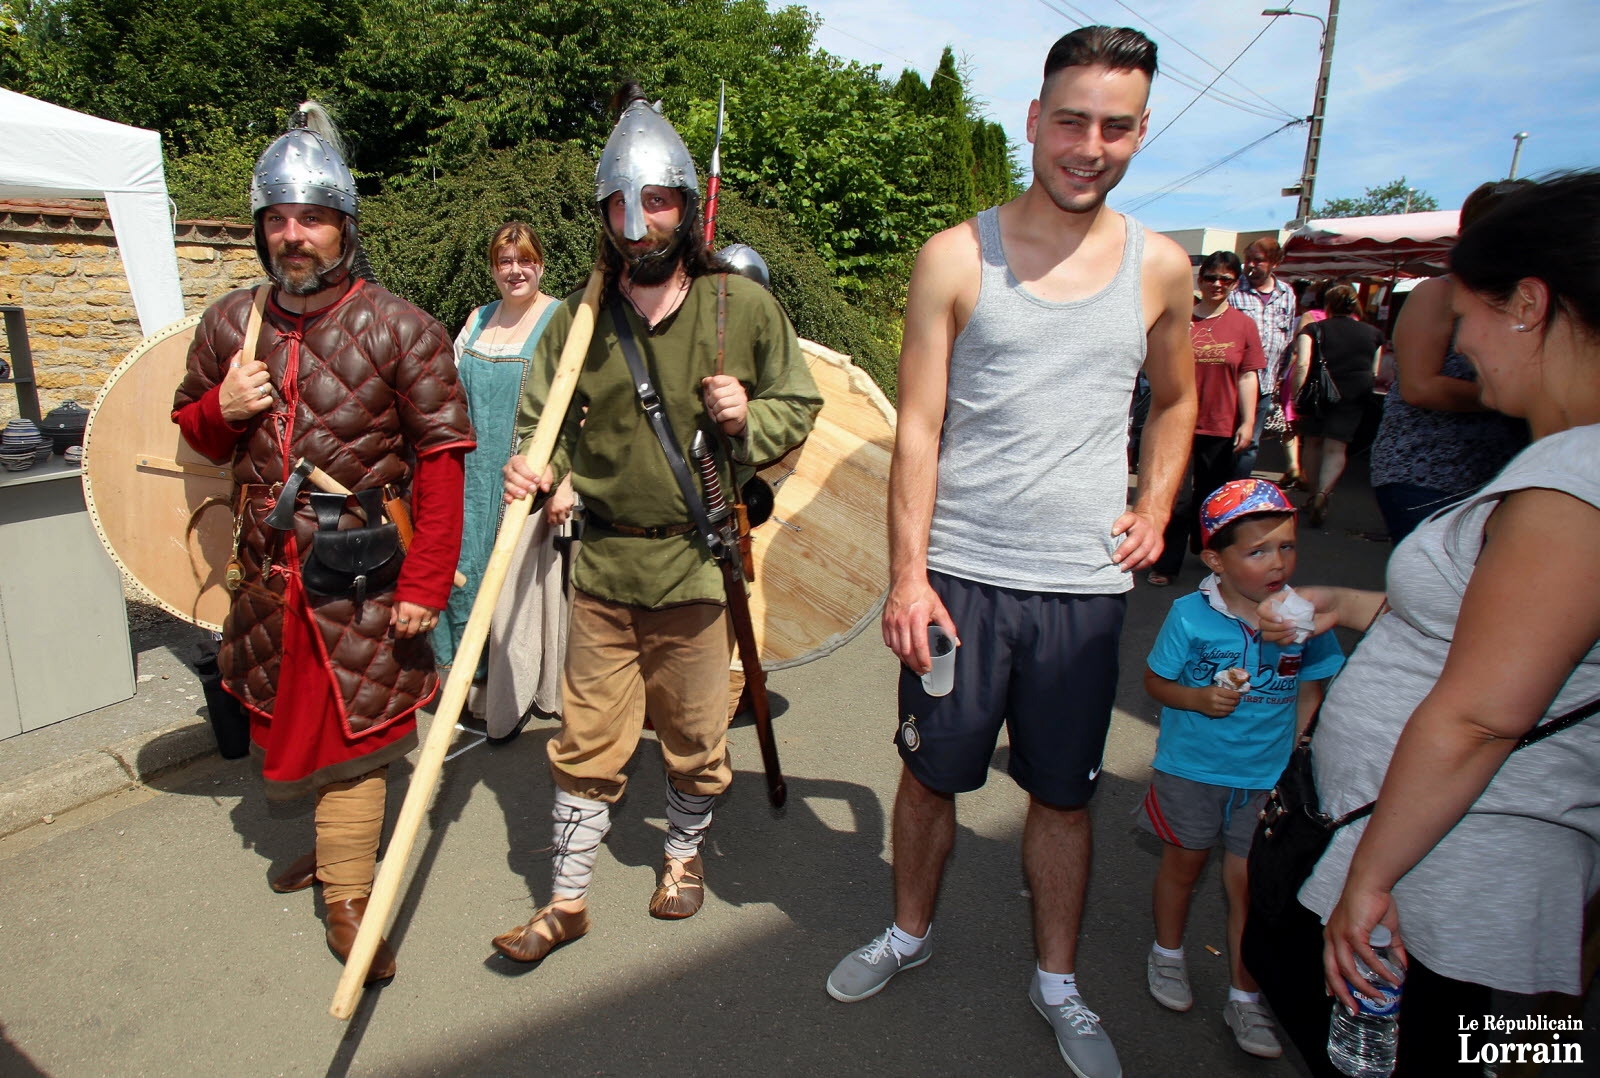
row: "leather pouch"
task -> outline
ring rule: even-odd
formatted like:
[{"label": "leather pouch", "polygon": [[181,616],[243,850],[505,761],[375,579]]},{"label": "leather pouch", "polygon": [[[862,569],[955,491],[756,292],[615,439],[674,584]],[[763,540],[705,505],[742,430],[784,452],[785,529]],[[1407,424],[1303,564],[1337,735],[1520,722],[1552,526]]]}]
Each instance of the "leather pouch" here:
[{"label": "leather pouch", "polygon": [[383,496],[381,489],[368,489],[354,494],[369,523],[363,527],[340,529],[339,524],[345,509],[346,495],[313,491],[308,498],[319,525],[302,568],[302,582],[307,590],[317,595],[352,598],[359,604],[368,596],[391,588],[397,580],[404,558],[399,529],[395,523],[370,523],[382,520]]}]

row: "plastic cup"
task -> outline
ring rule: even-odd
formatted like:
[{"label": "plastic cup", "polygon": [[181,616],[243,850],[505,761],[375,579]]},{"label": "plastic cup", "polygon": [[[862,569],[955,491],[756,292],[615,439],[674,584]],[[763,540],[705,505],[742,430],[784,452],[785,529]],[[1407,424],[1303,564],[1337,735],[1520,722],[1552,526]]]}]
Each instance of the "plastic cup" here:
[{"label": "plastic cup", "polygon": [[931,668],[921,679],[924,690],[928,695],[938,697],[946,695],[952,691],[955,667],[955,645],[949,636],[936,624],[929,624],[928,631]]}]

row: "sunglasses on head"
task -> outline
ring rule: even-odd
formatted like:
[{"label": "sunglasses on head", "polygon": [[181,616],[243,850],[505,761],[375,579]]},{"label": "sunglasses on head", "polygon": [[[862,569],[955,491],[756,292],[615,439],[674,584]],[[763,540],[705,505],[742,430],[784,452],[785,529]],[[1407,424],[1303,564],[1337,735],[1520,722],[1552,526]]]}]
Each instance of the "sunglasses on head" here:
[{"label": "sunglasses on head", "polygon": [[1200,274],[1199,280],[1205,283],[1220,283],[1231,284],[1236,283],[1238,279],[1236,276],[1211,273]]}]

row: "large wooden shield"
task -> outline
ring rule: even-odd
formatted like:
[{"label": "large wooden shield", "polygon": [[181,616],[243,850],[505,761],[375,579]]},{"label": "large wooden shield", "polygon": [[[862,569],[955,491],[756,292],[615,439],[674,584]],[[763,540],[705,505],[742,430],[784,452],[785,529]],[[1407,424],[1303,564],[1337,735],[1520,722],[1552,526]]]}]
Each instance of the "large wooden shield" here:
[{"label": "large wooden shield", "polygon": [[754,582],[749,603],[764,670],[784,669],[824,657],[851,640],[878,617],[888,586],[886,500],[895,424],[895,409],[868,375],[845,356],[803,339],[801,346],[824,403],[808,441],[759,473],[776,489],[773,516],[753,532]]},{"label": "large wooden shield", "polygon": [[173,396],[184,375],[188,350],[200,318],[199,314],[174,323],[141,341],[112,373],[91,411],[84,439],[83,476],[86,501],[99,537],[116,563],[166,610],[203,628],[219,631],[231,599],[223,584],[232,544],[231,468],[203,458],[188,446],[171,417]]}]

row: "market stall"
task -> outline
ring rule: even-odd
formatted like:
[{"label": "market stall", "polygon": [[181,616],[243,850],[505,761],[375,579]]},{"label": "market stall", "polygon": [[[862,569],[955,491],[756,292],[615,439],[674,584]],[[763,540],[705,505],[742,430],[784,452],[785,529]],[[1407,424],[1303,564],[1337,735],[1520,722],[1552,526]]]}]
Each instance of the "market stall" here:
[{"label": "market stall", "polygon": [[185,315],[173,237],[173,227],[158,133],[107,121],[0,88],[0,141],[7,149],[0,156],[0,198],[105,198],[116,236],[118,248],[143,334],[148,335]]},{"label": "market stall", "polygon": [[[100,545],[85,503],[78,462],[42,442],[39,462],[27,462],[22,453],[0,454],[6,469],[0,476],[0,739],[87,712],[133,695],[135,683],[120,573]],[[183,304],[158,133],[102,120],[0,88],[0,137],[7,150],[0,158],[0,198],[103,197],[107,203],[121,259],[142,331],[148,335],[183,317]],[[9,304],[3,311],[16,372],[13,378],[26,419],[39,420],[23,309]]]},{"label": "market stall", "polygon": [[1393,215],[1311,220],[1293,232],[1284,246],[1284,258],[1277,272],[1287,278],[1385,279],[1438,276],[1446,272],[1446,258],[1458,232],[1459,210],[1447,210]]}]

